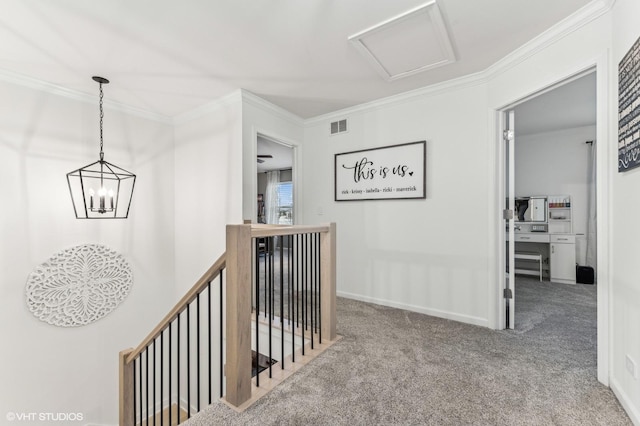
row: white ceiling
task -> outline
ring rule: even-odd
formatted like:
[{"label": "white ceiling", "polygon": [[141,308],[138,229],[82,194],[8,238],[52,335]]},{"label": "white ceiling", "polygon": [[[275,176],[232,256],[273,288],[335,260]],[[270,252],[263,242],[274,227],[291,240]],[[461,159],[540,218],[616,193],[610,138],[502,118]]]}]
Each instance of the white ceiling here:
[{"label": "white ceiling", "polygon": [[[456,62],[390,82],[381,77],[348,40],[351,36],[424,4],[427,0],[122,0],[98,1],[76,0],[1,0],[0,29],[0,78],[20,75],[67,89],[95,95],[97,88],[90,76],[99,75],[112,80],[105,90],[105,99],[168,117],[187,112],[241,88],[245,89],[304,118],[311,117],[481,71],[588,3],[590,0],[437,0],[438,6],[452,42]],[[421,49],[422,45],[413,43],[407,46],[397,46],[398,50]]]},{"label": "white ceiling", "polygon": [[256,164],[258,173],[273,170],[291,169],[293,165],[293,148],[264,137],[265,136],[258,135],[257,140],[257,155],[272,155],[272,158],[263,158],[264,162]]},{"label": "white ceiling", "polygon": [[596,72],[583,76],[537,96],[515,107],[515,125],[516,135],[522,135],[540,133],[592,125],[596,125]]}]

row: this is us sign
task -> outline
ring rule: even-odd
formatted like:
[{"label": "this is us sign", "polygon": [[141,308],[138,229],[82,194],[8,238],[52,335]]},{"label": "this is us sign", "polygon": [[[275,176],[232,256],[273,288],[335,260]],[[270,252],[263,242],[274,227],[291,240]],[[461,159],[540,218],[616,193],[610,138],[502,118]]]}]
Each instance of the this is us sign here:
[{"label": "this is us sign", "polygon": [[335,201],[375,200],[392,199],[426,199],[426,141],[415,142],[357,151],[335,154]]}]

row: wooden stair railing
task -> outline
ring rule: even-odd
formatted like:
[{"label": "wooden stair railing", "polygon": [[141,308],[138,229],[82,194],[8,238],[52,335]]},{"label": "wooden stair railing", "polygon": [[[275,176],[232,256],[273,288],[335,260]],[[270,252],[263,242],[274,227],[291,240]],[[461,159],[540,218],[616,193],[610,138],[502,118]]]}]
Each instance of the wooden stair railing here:
[{"label": "wooden stair railing", "polygon": [[[164,333],[178,317],[215,279],[221,276],[226,264],[226,253],[223,253],[193,286],[135,349],[127,349],[120,352],[119,357],[119,425],[135,425],[135,407],[134,362],[149,346],[153,344],[160,335]],[[146,413],[147,418],[154,416],[154,413]],[[169,418],[172,418],[172,410],[169,408]],[[142,424],[142,412],[138,421]]]},{"label": "wooden stair railing", "polygon": [[[226,225],[226,252],[209,269],[142,342],[134,349],[120,351],[120,425],[133,425],[154,416],[156,412],[156,358],[156,341],[160,338],[160,411],[164,411],[162,389],[166,388],[163,382],[164,367],[163,354],[168,356],[169,419],[173,418],[171,412],[172,396],[171,385],[173,361],[171,355],[177,356],[177,381],[188,380],[191,376],[187,372],[187,378],[180,377],[181,349],[183,344],[180,335],[182,317],[186,318],[187,326],[186,338],[187,364],[194,355],[189,355],[189,336],[195,334],[189,329],[190,307],[195,302],[197,311],[196,318],[201,319],[200,306],[201,295],[208,299],[209,313],[209,323],[206,327],[209,334],[208,353],[211,354],[211,307],[212,282],[220,277],[220,345],[225,335],[224,356],[220,352],[220,372],[224,371],[226,382],[224,400],[233,407],[245,407],[258,397],[252,395],[252,389],[258,385],[258,376],[252,384],[252,356],[251,337],[252,313],[256,314],[256,324],[259,308],[254,309],[252,290],[260,287],[258,274],[252,276],[255,261],[259,259],[259,240],[287,237],[292,242],[303,235],[313,235],[319,263],[316,267],[318,280],[317,287],[316,308],[318,312],[315,325],[322,339],[332,342],[336,341],[336,239],[336,224],[309,226],[243,225]],[[168,331],[169,346],[172,341],[172,329],[177,333],[177,350],[163,348],[163,339]],[[196,412],[200,410],[200,361],[198,357],[197,368],[197,403]],[[200,346],[200,322],[197,326],[197,354],[208,351]],[[176,403],[179,409],[182,402],[180,392],[185,386],[178,383]],[[288,318],[291,335],[296,331],[293,319]],[[187,397],[187,416],[191,415],[190,397]],[[152,351],[152,375],[149,374],[149,355]],[[304,330],[302,330],[302,352],[304,355],[305,341]],[[144,384],[142,377],[143,364],[147,370]],[[209,403],[211,403],[211,377],[209,377]],[[143,412],[142,398],[146,400],[147,412]],[[206,372],[211,376],[212,369],[210,360]],[[187,384],[185,392],[190,392],[194,386]],[[224,394],[220,377],[220,395]],[[226,281],[223,285],[223,269]],[[153,395],[149,395],[149,389],[153,390]],[[284,330],[284,316],[281,324]],[[313,347],[313,333],[310,340]],[[260,332],[256,325],[256,335]],[[285,360],[281,360],[283,370]],[[283,252],[281,244],[280,257]]]}]

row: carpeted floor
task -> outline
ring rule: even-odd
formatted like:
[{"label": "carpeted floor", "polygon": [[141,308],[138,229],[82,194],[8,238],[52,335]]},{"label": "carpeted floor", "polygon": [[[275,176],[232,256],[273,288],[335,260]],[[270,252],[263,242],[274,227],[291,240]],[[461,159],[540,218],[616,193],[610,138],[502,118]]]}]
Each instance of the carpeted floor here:
[{"label": "carpeted floor", "polygon": [[628,425],[632,424],[611,391],[596,380],[595,286],[542,283],[527,278],[518,280],[516,289],[517,311],[515,331],[496,331],[401,310],[338,298],[338,331],[344,338],[240,415],[221,403],[213,404],[184,424],[189,426],[206,425],[556,425]]}]

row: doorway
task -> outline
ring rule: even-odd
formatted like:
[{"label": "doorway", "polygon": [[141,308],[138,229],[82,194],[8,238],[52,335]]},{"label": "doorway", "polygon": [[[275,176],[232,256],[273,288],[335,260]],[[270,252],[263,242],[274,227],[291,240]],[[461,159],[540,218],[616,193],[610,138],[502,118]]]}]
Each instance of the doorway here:
[{"label": "doorway", "polygon": [[258,133],[257,138],[257,167],[256,186],[257,190],[256,223],[268,224],[293,225],[295,221],[294,178],[294,147],[262,134]]},{"label": "doorway", "polygon": [[[501,110],[497,118],[499,130],[512,130],[513,142],[508,144],[508,131],[499,149],[499,207],[506,210],[498,228],[499,239],[503,248],[499,249],[498,264],[502,283],[499,296],[498,328],[513,328],[517,332],[520,319],[520,330],[531,325],[531,318],[519,317],[518,286],[523,283],[527,291],[521,294],[521,301],[531,303],[523,297],[537,296],[536,291],[552,285],[548,290],[568,289],[572,286],[589,286],[594,298],[591,322],[597,333],[598,379],[606,385],[608,381],[607,358],[607,330],[608,316],[607,305],[606,240],[597,230],[606,229],[601,218],[588,225],[589,208],[603,210],[608,194],[601,188],[606,188],[607,172],[606,150],[603,146],[607,136],[606,130],[607,114],[606,106],[595,103],[606,91],[606,75],[601,75],[601,66],[577,74],[526,98],[514,102]],[[550,276],[558,271],[559,262],[555,261],[555,272],[550,258],[561,247],[547,241],[550,234],[566,233],[575,238],[575,245],[568,252],[575,254],[575,264],[593,266],[595,284],[561,284],[572,280],[571,276],[558,280]],[[517,215],[512,215],[518,198],[523,211],[522,200],[530,201],[542,197],[545,201],[544,221],[536,225],[531,212],[519,224]],[[517,249],[524,261],[518,264],[516,257],[517,231],[529,233],[525,238],[541,242],[529,250]],[[584,109],[590,109],[589,119],[579,118]],[[560,158],[570,158],[563,164],[554,164]],[[530,275],[517,273],[529,269]],[[556,294],[550,300],[559,300]],[[507,240],[514,241],[510,248]],[[526,309],[519,314],[527,314]],[[551,233],[549,227],[555,227]]]}]

